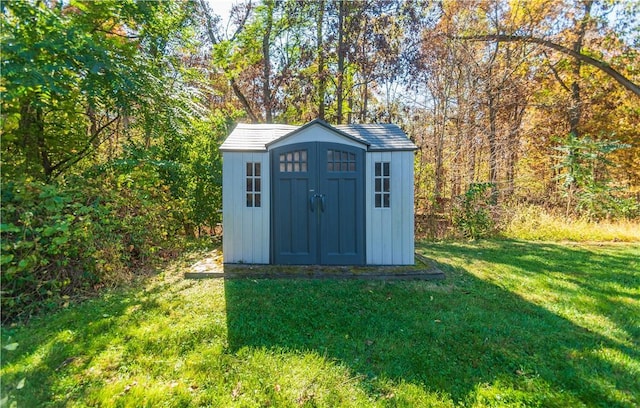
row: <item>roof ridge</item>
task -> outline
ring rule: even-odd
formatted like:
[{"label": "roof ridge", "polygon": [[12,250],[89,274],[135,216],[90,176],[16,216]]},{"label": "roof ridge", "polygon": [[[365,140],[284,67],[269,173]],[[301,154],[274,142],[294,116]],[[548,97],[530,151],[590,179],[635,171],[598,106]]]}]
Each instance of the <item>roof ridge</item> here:
[{"label": "roof ridge", "polygon": [[269,146],[314,125],[319,125],[345,137],[367,146],[367,150],[372,151],[397,150],[415,150],[416,146],[398,125],[391,123],[374,123],[352,124],[332,125],[321,119],[316,119],[303,125],[280,124],[276,123],[267,124],[245,123],[237,123],[234,129],[220,147],[223,150],[252,151],[263,151],[268,150]]}]

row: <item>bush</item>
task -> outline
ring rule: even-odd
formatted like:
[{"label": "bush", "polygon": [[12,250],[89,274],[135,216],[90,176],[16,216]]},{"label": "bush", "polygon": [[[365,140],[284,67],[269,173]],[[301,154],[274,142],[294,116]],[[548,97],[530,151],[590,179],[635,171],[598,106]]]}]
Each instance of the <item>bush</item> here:
[{"label": "bush", "polygon": [[2,223],[0,229],[2,255],[0,261],[2,272],[2,322],[20,317],[28,316],[37,310],[54,306],[65,296],[107,285],[114,285],[127,280],[169,253],[181,243],[177,231],[181,225],[173,220],[173,210],[180,205],[170,195],[152,166],[140,164],[123,173],[115,174],[107,172],[91,177],[74,177],[65,184],[48,184],[26,180],[2,182]]},{"label": "bush", "polygon": [[491,197],[492,183],[475,183],[470,185],[466,192],[455,200],[452,209],[452,220],[453,224],[466,238],[475,239],[486,237],[492,235],[495,230],[495,223],[491,215]]}]

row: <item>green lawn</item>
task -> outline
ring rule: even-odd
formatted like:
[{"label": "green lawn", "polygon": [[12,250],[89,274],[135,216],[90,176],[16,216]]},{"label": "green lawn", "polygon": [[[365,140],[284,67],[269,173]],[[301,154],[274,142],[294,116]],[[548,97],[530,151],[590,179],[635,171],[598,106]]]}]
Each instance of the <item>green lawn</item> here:
[{"label": "green lawn", "polygon": [[442,282],[295,280],[182,280],[180,265],[130,289],[116,290],[49,316],[33,319],[29,324],[2,329],[2,396],[20,407],[55,406],[325,406],[568,406],[640,406],[640,244],[589,245],[510,241],[490,241],[477,243],[428,243],[418,245],[418,251],[435,260],[448,277]]}]

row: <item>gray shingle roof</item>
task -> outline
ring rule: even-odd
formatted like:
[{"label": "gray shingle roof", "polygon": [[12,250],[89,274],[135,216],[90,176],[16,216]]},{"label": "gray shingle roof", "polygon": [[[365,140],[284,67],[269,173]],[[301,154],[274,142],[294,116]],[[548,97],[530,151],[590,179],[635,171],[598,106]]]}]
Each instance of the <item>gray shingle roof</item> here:
[{"label": "gray shingle roof", "polygon": [[369,151],[380,150],[415,150],[417,147],[397,125],[393,124],[351,124],[349,125],[337,125],[335,128],[356,138],[361,139],[370,144]]},{"label": "gray shingle roof", "polygon": [[220,147],[220,150],[239,151],[266,151],[266,144],[296,130],[300,126],[275,124],[247,124],[239,123],[223,143]]},{"label": "gray shingle roof", "polygon": [[415,150],[416,146],[398,126],[393,124],[357,124],[333,126],[321,120],[315,120],[302,126],[275,124],[238,124],[220,147],[221,151],[266,151],[269,144],[277,140],[283,139],[294,134],[303,127],[305,128],[317,123],[329,129],[363,142],[367,146],[369,151],[408,150]]}]

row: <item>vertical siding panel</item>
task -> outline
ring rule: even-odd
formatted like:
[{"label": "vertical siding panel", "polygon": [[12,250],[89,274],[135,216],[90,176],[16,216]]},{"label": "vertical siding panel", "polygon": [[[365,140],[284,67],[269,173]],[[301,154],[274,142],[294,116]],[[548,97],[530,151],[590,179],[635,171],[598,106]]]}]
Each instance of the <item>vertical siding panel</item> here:
[{"label": "vertical siding panel", "polygon": [[407,217],[406,210],[406,188],[408,185],[406,178],[405,167],[403,162],[404,156],[401,152],[394,152],[394,160],[397,162],[396,167],[399,174],[398,180],[399,190],[397,193],[399,204],[396,216],[394,220],[394,225],[397,229],[396,231],[397,235],[393,242],[396,244],[394,255],[394,264],[403,264],[405,247],[404,244],[403,239],[405,235],[405,221]]},{"label": "vertical siding panel", "polygon": [[230,226],[230,221],[233,215],[231,209],[233,208],[230,199],[230,183],[229,179],[231,175],[230,166],[233,154],[224,152],[223,155],[223,169],[222,173],[223,181],[222,201],[223,217],[222,219],[223,223],[223,255],[225,262],[231,255],[231,247],[230,242],[232,238],[232,229]]},{"label": "vertical siding panel", "polygon": [[238,164],[241,159],[241,155],[236,153],[225,153],[223,161],[223,253],[224,261],[229,263],[236,262],[240,253],[239,240],[239,236],[241,232],[237,225],[237,221],[240,217],[241,207],[238,206],[238,185],[237,181],[238,177],[237,172]]},{"label": "vertical siding panel", "polygon": [[239,186],[239,192],[238,196],[241,197],[239,208],[240,210],[239,225],[240,236],[239,234],[240,256],[239,261],[245,263],[249,262],[249,258],[250,250],[247,230],[250,225],[250,219],[248,222],[247,217],[251,215],[246,207],[245,185],[247,153],[242,153],[238,172],[238,178],[236,178],[236,182]]},{"label": "vertical siding panel", "polygon": [[414,156],[413,152],[398,152],[402,157],[403,169],[402,167],[403,177],[403,190],[402,194],[403,204],[402,237],[402,253],[401,264],[414,264],[414,202],[413,198],[414,194],[414,178],[413,176]]},{"label": "vertical siding panel", "polygon": [[373,165],[372,154],[368,152],[365,152],[365,166],[364,170],[365,186],[365,242],[366,264],[374,264],[373,258],[374,254],[373,245],[373,237],[374,235],[372,230],[373,226],[372,217],[373,219],[373,207],[374,203],[373,200],[372,185]]},{"label": "vertical siding panel", "polygon": [[[384,234],[384,211],[378,207],[375,211],[376,215],[377,242],[377,246],[376,250],[377,254],[376,264],[384,264],[385,258],[384,249],[385,251],[385,240],[386,238]],[[376,161],[382,161],[382,153],[376,153]],[[372,176],[376,173],[372,172]]]},{"label": "vertical siding panel", "polygon": [[[262,241],[262,220],[264,207],[261,207],[255,208],[251,208],[251,218],[252,222],[251,229],[251,261],[253,263],[259,263],[259,252],[261,251]],[[250,161],[255,163],[256,162],[262,163],[262,156],[258,153],[252,153]]]},{"label": "vertical siding panel", "polygon": [[402,263],[402,245],[403,229],[404,225],[403,221],[404,203],[404,192],[405,184],[402,159],[401,152],[391,152],[391,159],[390,169],[391,179],[391,196],[393,201],[392,208],[392,240],[391,244],[392,252],[392,263],[397,265]]},{"label": "vertical siding panel", "polygon": [[[382,232],[383,244],[382,253],[383,255],[382,264],[393,264],[393,218],[392,213],[395,209],[397,200],[395,196],[396,192],[392,181],[391,183],[390,208],[384,208],[380,209],[383,220],[382,219],[383,228]],[[381,161],[390,163],[390,175],[393,180],[392,156],[391,152],[383,152],[381,155]]]},{"label": "vertical siding panel", "polygon": [[231,191],[232,211],[233,214],[231,222],[231,227],[233,231],[232,236],[232,248],[231,252],[232,258],[232,262],[237,262],[241,255],[242,250],[241,243],[241,236],[242,232],[238,221],[241,220],[242,207],[239,206],[239,193],[238,178],[241,176],[238,173],[239,167],[242,160],[242,154],[234,154],[231,164],[231,177],[230,182],[231,186],[230,191]]},{"label": "vertical siding panel", "polygon": [[415,262],[415,193],[415,179],[414,175],[415,167],[415,152],[413,151],[407,153],[408,158],[406,161],[408,177],[410,184],[408,190],[407,205],[410,216],[409,220],[407,222],[409,232],[406,233],[408,249],[407,250],[407,263],[413,265]]},{"label": "vertical siding panel", "polygon": [[398,201],[398,205],[394,213],[394,219],[393,223],[394,229],[394,246],[393,263],[397,265],[402,264],[403,250],[404,223],[405,215],[405,199],[404,201],[406,184],[404,170],[404,166],[402,160],[404,158],[400,152],[394,152],[392,153],[394,165],[393,166],[398,173],[397,181],[391,185],[397,185],[396,197]]},{"label": "vertical siding panel", "polygon": [[[375,235],[374,255],[374,264],[384,264],[384,242],[385,238],[384,233],[384,223],[383,210],[374,207],[373,227]],[[382,153],[375,153],[373,156],[373,164],[370,176],[372,181],[374,179],[375,171],[375,162],[378,162],[382,160]],[[372,187],[372,194],[371,199],[373,200],[374,189]]]},{"label": "vertical siding panel", "polygon": [[232,253],[234,253],[233,262],[239,262],[242,258],[242,218],[244,209],[242,205],[243,196],[241,183],[240,181],[243,173],[241,168],[243,159],[243,155],[239,152],[234,158],[233,164],[232,177],[231,181],[233,194],[234,216],[232,222],[232,226],[234,230],[233,249]]},{"label": "vertical siding panel", "polygon": [[367,191],[368,196],[367,198],[370,202],[369,206],[370,216],[370,220],[367,226],[368,229],[367,234],[370,242],[369,246],[370,250],[368,257],[370,264],[380,264],[379,259],[378,261],[380,250],[379,245],[380,241],[379,232],[379,219],[377,211],[374,206],[373,194],[374,194],[373,180],[374,174],[374,164],[378,159],[378,153],[368,153],[369,163],[366,176],[367,182],[369,187]]},{"label": "vertical siding panel", "polygon": [[262,185],[262,232],[259,238],[261,243],[260,257],[258,262],[267,264],[269,263],[270,243],[270,233],[271,209],[270,205],[271,201],[270,190],[270,173],[271,169],[270,162],[270,157],[268,152],[260,154],[262,155],[261,163]]}]

